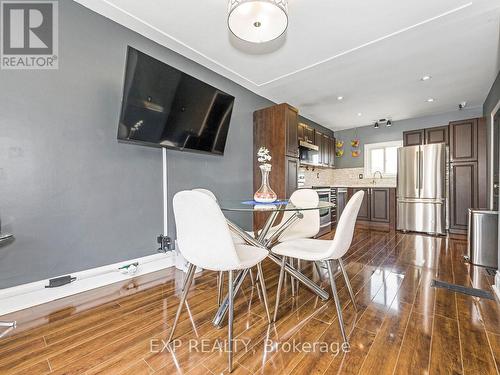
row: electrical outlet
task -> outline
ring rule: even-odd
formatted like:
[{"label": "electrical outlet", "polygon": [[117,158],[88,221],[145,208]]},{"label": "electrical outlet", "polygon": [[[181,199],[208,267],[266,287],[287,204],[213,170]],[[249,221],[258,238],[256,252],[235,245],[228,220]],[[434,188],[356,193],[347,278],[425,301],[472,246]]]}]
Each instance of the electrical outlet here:
[{"label": "electrical outlet", "polygon": [[159,252],[165,252],[173,250],[172,247],[172,241],[170,237],[162,235],[159,235],[157,238],[157,243],[161,246],[156,250]]}]

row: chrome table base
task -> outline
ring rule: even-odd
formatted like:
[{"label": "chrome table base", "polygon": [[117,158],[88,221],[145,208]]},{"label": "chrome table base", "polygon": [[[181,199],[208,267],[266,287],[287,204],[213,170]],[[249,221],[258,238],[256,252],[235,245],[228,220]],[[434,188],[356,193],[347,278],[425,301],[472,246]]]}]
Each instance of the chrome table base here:
[{"label": "chrome table base", "polygon": [[[251,236],[237,225],[228,220],[228,224],[231,230],[238,234],[248,243],[253,246],[259,247],[268,250],[268,246],[276,239],[291,225],[301,218],[301,214],[297,212],[285,222],[281,224],[277,231],[268,239],[265,239],[276,218],[279,212],[274,210],[270,215],[261,231],[256,239]],[[328,293],[299,271],[287,263],[284,270],[293,278],[299,281],[317,295],[325,302],[329,297]],[[212,322],[215,326],[220,328],[229,306],[229,299],[227,295],[221,303],[217,312]],[[238,273],[233,282],[233,297],[237,293],[249,271],[245,270]],[[267,257],[278,265],[281,266],[282,259],[270,252]],[[259,279],[263,278],[259,271]],[[266,305],[268,301],[264,301]]]}]

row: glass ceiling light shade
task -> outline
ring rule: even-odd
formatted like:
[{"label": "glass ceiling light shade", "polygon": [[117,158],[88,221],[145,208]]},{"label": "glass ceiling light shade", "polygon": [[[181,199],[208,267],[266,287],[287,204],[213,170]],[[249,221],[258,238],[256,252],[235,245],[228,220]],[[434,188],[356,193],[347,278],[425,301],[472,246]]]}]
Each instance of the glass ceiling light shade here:
[{"label": "glass ceiling light shade", "polygon": [[230,31],[237,37],[248,42],[255,43],[263,43],[271,41],[279,37],[286,31],[288,24],[288,0],[229,0],[228,15],[228,26]]}]

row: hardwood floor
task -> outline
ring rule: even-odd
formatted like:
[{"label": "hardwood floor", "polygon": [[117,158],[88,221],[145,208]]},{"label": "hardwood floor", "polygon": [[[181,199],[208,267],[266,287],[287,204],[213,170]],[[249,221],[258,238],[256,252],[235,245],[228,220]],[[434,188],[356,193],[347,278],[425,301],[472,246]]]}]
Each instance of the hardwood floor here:
[{"label": "hardwood floor", "polygon": [[[358,308],[355,312],[341,275],[336,278],[351,346],[347,354],[340,349],[341,336],[333,300],[323,302],[301,285],[296,297],[291,295],[291,284],[288,278],[282,296],[278,322],[268,325],[259,290],[246,279],[235,301],[235,374],[498,374],[500,363],[500,304],[496,301],[481,299],[430,287],[432,278],[463,285],[489,289],[494,280],[482,269],[462,262],[467,245],[464,241],[411,234],[357,230],[353,243],[345,259],[346,266],[356,297]],[[227,372],[227,354],[220,350],[226,339],[226,329],[215,329],[211,322],[216,310],[216,273],[204,271],[196,277],[177,329],[175,349],[166,350],[162,342],[168,337],[178,303],[183,274],[170,269],[137,278],[123,285],[114,285],[0,318],[18,320],[19,328],[11,335],[0,340],[0,374],[216,374]],[[270,306],[274,308],[279,267],[267,260],[264,267]],[[304,265],[305,272],[329,291],[326,275],[321,282],[311,264]]]}]

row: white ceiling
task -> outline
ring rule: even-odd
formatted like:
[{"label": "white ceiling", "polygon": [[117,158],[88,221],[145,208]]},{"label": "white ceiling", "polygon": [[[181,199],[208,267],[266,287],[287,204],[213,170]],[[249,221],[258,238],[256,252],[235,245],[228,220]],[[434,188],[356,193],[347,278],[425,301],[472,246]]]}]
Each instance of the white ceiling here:
[{"label": "white ceiling", "polygon": [[[299,108],[301,114],[335,130],[366,125],[379,118],[403,119],[455,110],[460,102],[466,100],[471,107],[482,105],[500,67],[500,1],[496,0],[371,0],[289,0],[289,28],[280,48],[268,53],[257,53],[240,46],[231,39],[227,26],[227,0],[75,0],[83,5],[195,61],[263,96],[277,102],[287,102]],[[419,78],[429,73],[433,78],[423,83]],[[428,97],[436,98],[432,104],[425,101]],[[343,96],[344,100],[338,101],[336,96]]]}]

